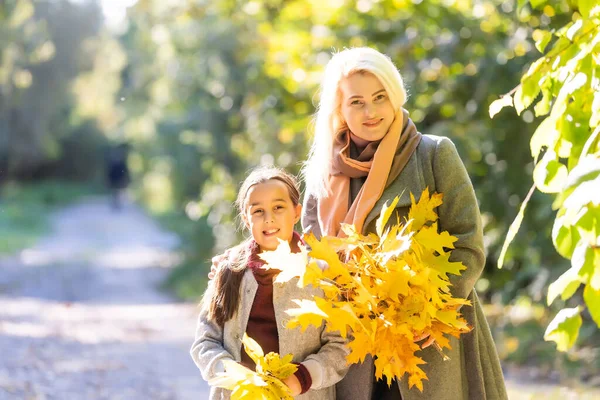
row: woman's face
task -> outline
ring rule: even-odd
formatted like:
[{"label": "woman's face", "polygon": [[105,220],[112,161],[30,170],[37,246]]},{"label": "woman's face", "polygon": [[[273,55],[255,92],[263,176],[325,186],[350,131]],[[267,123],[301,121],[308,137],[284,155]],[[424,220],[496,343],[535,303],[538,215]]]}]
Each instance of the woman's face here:
[{"label": "woman's face", "polygon": [[358,72],[342,79],[340,83],[341,97],[341,110],[342,116],[350,130],[353,141],[360,146],[366,146],[369,142],[381,140],[387,132],[395,117],[394,109],[386,91],[377,77],[370,72]]}]

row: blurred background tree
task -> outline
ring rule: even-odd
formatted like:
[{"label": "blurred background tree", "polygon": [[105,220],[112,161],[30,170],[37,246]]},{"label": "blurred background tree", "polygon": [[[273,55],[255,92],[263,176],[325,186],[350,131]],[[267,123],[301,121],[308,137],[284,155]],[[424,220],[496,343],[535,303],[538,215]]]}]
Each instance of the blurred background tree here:
[{"label": "blurred background tree", "polygon": [[[73,87],[85,74],[94,69],[94,56],[103,21],[98,5],[93,2],[48,1],[8,0],[0,4],[0,182],[12,179],[27,180],[58,176],[75,179],[92,177],[100,162],[97,149],[105,140],[101,130],[94,120],[77,114],[78,97]],[[98,106],[98,100],[93,93],[89,98]]]},{"label": "blurred background tree", "polygon": [[[455,142],[474,184],[483,216],[488,263],[477,288],[488,304],[487,313],[494,327],[501,357],[517,363],[533,362],[547,369],[593,377],[600,368],[598,329],[582,329],[577,347],[557,358],[554,344],[541,341],[545,327],[561,305],[545,306],[547,288],[570,264],[555,251],[551,238],[553,221],[552,198],[534,192],[517,237],[508,249],[502,270],[496,268],[506,233],[530,187],[534,168],[529,142],[541,119],[530,109],[519,114],[503,112],[491,120],[487,108],[501,95],[510,92],[540,54],[531,35],[536,30],[552,31],[570,21],[577,8],[576,1],[456,0],[191,0],[179,1],[147,0],[129,1],[125,18],[112,25],[101,22],[100,4],[90,0],[0,1],[0,186],[1,182],[62,177],[96,177],[104,145],[127,141],[131,146],[129,161],[137,199],[183,238],[181,266],[174,271],[167,285],[183,297],[196,298],[204,289],[211,256],[239,240],[233,202],[239,183],[249,167],[262,163],[275,163],[297,173],[307,153],[319,80],[332,51],[354,46],[371,46],[391,56],[405,79],[410,96],[406,107],[421,133],[448,136]],[[113,1],[101,0],[105,13]]]}]

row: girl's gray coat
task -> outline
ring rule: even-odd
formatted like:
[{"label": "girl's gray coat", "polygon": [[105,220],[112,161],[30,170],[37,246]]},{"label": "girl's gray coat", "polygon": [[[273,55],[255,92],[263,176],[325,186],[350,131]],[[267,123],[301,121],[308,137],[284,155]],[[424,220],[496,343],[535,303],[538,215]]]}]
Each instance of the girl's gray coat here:
[{"label": "girl's gray coat", "polygon": [[[484,267],[485,257],[479,208],[470,179],[453,143],[447,138],[428,135],[423,135],[421,142],[400,175],[386,189],[365,221],[363,233],[375,232],[375,222],[383,205],[401,194],[396,211],[403,221],[411,204],[410,193],[418,200],[426,187],[432,192],[443,193],[443,204],[436,209],[439,216],[439,228],[458,238],[450,261],[462,261],[467,268],[460,277],[453,276],[452,295],[470,299],[473,305],[461,307],[462,314],[474,329],[459,339],[451,338],[452,351],[444,350],[451,360],[444,362],[433,346],[422,350],[420,355],[427,363],[422,367],[430,380],[424,381],[423,394],[417,388],[408,389],[406,376],[398,382],[403,400],[459,400],[463,399],[480,400],[500,400],[507,399],[503,376],[494,343],[475,290],[474,286]],[[371,400],[373,368],[372,359],[351,367],[347,375],[337,386],[338,400]],[[308,196],[305,200],[302,222],[305,231],[312,231],[319,237],[320,231],[317,219],[316,199]],[[389,221],[398,221],[392,216]]]},{"label": "girl's gray coat", "polygon": [[[273,294],[273,301],[278,328],[280,355],[292,353],[294,362],[303,362],[309,371],[313,382],[310,390],[306,393],[295,397],[300,400],[334,400],[336,396],[335,384],[341,380],[348,370],[345,359],[347,354],[346,341],[339,334],[326,332],[323,325],[319,328],[310,325],[304,333],[299,329],[288,329],[284,327],[291,318],[284,312],[289,309],[299,308],[293,299],[310,299],[321,292],[313,287],[297,288],[297,278],[285,284],[274,283]],[[195,340],[190,351],[192,358],[200,370],[203,378],[208,381],[224,370],[221,361],[227,359],[239,362],[241,358],[242,338],[247,326],[250,312],[258,286],[251,270],[247,269],[242,280],[240,302],[237,313],[221,327],[213,321],[208,319],[206,307],[202,307],[199,316]],[[219,388],[211,387],[209,400],[224,400],[230,398],[230,392]],[[213,286],[211,281],[205,295],[205,299],[210,299]]]}]

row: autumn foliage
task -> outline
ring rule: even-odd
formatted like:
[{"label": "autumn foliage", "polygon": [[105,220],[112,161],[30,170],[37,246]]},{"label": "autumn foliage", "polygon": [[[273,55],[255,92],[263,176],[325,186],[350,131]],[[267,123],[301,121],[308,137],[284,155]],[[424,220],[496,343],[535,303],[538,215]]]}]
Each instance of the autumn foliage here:
[{"label": "autumn foliage", "polygon": [[283,269],[276,281],[283,281],[299,276],[299,286],[313,285],[322,289],[324,294],[311,300],[297,300],[298,308],[286,311],[293,317],[287,328],[305,328],[310,325],[321,326],[324,320],[328,330],[339,330],[343,336],[349,338],[350,353],[347,359],[349,363],[362,362],[368,354],[375,356],[375,374],[378,379],[385,377],[389,385],[393,378],[401,378],[407,373],[409,386],[423,390],[423,381],[427,376],[420,366],[426,362],[419,357],[420,345],[414,340],[427,335],[435,340],[434,344],[444,358],[442,348],[450,348],[449,336],[457,336],[471,330],[458,311],[461,306],[470,304],[468,300],[452,297],[449,274],[460,275],[460,271],[466,268],[462,263],[448,261],[456,239],[447,232],[439,232],[435,209],[442,203],[442,194],[430,195],[427,188],[417,203],[411,193],[412,206],[406,221],[389,221],[394,212],[398,197],[389,205],[385,205],[376,224],[376,234],[362,235],[350,225],[342,225],[346,238],[326,237],[318,240],[311,234],[304,238],[311,251],[292,254],[285,242],[276,251],[262,254],[269,267]]},{"label": "autumn foliage", "polygon": [[291,390],[282,381],[293,374],[297,370],[297,366],[292,363],[292,354],[281,357],[273,351],[265,355],[259,344],[245,334],[242,342],[246,352],[256,364],[255,372],[232,360],[223,360],[226,371],[209,381],[210,386],[221,387],[232,391],[230,400],[292,400]]}]

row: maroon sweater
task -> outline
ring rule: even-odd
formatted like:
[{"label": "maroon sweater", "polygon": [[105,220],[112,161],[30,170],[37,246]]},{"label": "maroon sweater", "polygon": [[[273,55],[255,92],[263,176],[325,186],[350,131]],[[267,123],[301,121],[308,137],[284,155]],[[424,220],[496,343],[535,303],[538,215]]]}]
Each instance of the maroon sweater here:
[{"label": "maroon sweater", "polygon": [[[253,338],[261,347],[265,354],[272,352],[279,353],[279,341],[273,301],[273,280],[280,271],[271,269],[268,270],[261,268],[265,263],[258,255],[259,250],[256,242],[252,241],[251,246],[252,253],[247,267],[251,269],[258,284],[258,287],[250,313],[246,331],[249,337]],[[302,387],[302,393],[308,391],[312,383],[312,380],[308,371],[302,364],[298,364],[298,369],[295,373]],[[241,363],[254,371],[255,363],[248,355],[242,345],[241,359]],[[291,247],[294,252],[300,251],[297,244],[301,240],[298,234],[294,232],[294,236]]]}]

